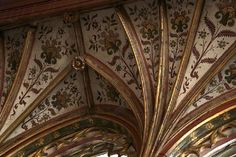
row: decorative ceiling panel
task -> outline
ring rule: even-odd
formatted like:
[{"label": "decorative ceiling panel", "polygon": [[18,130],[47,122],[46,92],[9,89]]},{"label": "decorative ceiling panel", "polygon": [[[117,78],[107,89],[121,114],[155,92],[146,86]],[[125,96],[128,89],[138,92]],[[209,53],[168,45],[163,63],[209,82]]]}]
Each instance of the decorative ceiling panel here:
[{"label": "decorative ceiling panel", "polygon": [[30,58],[24,79],[19,91],[16,99],[10,113],[4,126],[1,131],[1,133],[20,116],[21,113],[32,103],[35,98],[37,98],[46,86],[69,64],[72,59],[76,54],[77,50],[75,41],[74,29],[68,21],[62,17],[58,17],[43,21],[38,21],[38,28],[36,34],[35,40]]},{"label": "decorative ceiling panel", "polygon": [[169,90],[172,91],[173,86],[175,82],[179,69],[181,60],[183,55],[184,49],[186,45],[187,37],[188,33],[192,33],[189,30],[191,24],[191,20],[193,15],[195,1],[193,0],[185,0],[181,1],[175,0],[167,0],[166,3],[167,9],[169,36]]},{"label": "decorative ceiling panel", "polygon": [[160,23],[158,5],[157,1],[150,0],[146,0],[125,5],[126,12],[127,12],[129,16],[140,41],[141,41],[141,46],[148,66],[149,73],[151,77],[153,88],[156,89],[157,83],[158,69],[160,45],[160,34],[159,25]]},{"label": "decorative ceiling panel", "polygon": [[121,106],[128,108],[130,108],[126,101],[124,99],[116,89],[102,76],[98,74],[98,73],[91,69],[89,69],[89,73],[91,85],[92,87],[92,92],[95,105],[96,104],[111,104]]},{"label": "decorative ceiling panel", "polygon": [[138,98],[142,100],[142,94],[140,77],[134,55],[131,48],[130,44],[122,27],[118,19],[114,9],[105,9],[107,10],[102,10],[81,15],[81,25],[84,41],[86,53],[89,53],[94,56],[110,68],[130,87],[134,92]]},{"label": "decorative ceiling panel", "polygon": [[3,85],[3,90],[1,94],[0,108],[0,112],[1,111],[5,102],[6,98],[13,83],[18,69],[21,58],[22,53],[25,39],[26,37],[28,27],[21,27],[23,28],[18,28],[11,30],[6,31],[3,33],[4,47],[3,57],[1,62],[4,63],[3,70],[3,74],[1,74]]},{"label": "decorative ceiling panel", "polygon": [[236,26],[234,20],[234,16],[230,14],[230,10],[225,11],[230,8],[234,11],[235,10],[233,2],[229,1],[224,2],[219,0],[210,0],[205,2],[205,7],[204,5],[203,11],[195,39],[195,41],[191,51],[191,55],[189,61],[182,86],[180,92],[177,102],[177,106],[180,101],[184,98],[191,89],[198,81],[201,78],[206,74],[211,66],[220,66],[215,64],[214,64],[222,55],[222,54],[226,53],[230,46],[235,43],[236,35]]},{"label": "decorative ceiling panel", "polygon": [[236,56],[234,56],[224,67],[217,75],[213,77],[208,85],[202,90],[200,94],[195,100],[193,103],[188,109],[185,114],[186,114],[200,107],[206,103],[214,99],[215,98],[219,97],[224,94],[234,90],[236,86],[234,69],[235,71],[236,67]]},{"label": "decorative ceiling panel", "polygon": [[21,123],[12,133],[8,138],[7,140],[8,140],[24,132],[25,131],[37,126],[40,124],[44,123],[54,118],[87,105],[84,89],[83,79],[81,73],[79,72],[74,71],[69,74],[45,99],[45,100],[38,105]]},{"label": "decorative ceiling panel", "polygon": [[[3,17],[0,14],[0,23],[13,20],[15,24],[7,24],[0,27],[3,32],[0,37],[0,96],[0,156],[54,156],[58,155],[73,156],[90,156],[106,152],[120,154],[127,153],[132,144],[132,155],[141,157],[202,155],[212,153],[222,140],[229,140],[231,136],[235,138],[236,100],[236,73],[236,41],[236,0],[164,0],[143,0],[128,2],[120,1],[112,6],[113,2],[101,0],[91,2],[91,8],[86,11],[74,10],[79,2],[61,0],[49,3],[58,4],[53,8],[64,7],[57,10],[46,8],[42,15],[31,21],[17,21],[29,18],[37,14],[31,13],[22,17],[22,14]],[[51,17],[49,13],[60,11],[68,7],[68,12],[62,15]],[[37,3],[26,1],[30,6],[24,8],[27,13],[30,7]],[[93,7],[102,4],[108,4],[102,8],[94,9]],[[90,4],[90,1],[85,0],[82,6]],[[117,134],[121,133],[123,138],[118,138]],[[46,13],[48,18],[42,18]],[[126,149],[120,149],[122,144]],[[126,137],[130,138],[127,144]],[[48,5],[47,1],[41,1]],[[14,17],[12,20],[6,17]],[[2,7],[5,13],[6,8]]]}]

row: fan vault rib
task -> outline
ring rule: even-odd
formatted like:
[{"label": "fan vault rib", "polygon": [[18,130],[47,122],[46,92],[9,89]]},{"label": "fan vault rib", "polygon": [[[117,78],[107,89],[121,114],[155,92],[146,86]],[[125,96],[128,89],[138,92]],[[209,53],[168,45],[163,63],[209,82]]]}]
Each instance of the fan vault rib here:
[{"label": "fan vault rib", "polygon": [[[30,28],[32,29],[28,31],[26,39],[20,64],[17,72],[16,77],[13,84],[9,94],[6,100],[5,104],[1,113],[0,116],[1,121],[0,122],[0,128],[1,130],[9,114],[15,100],[17,96],[19,90],[23,81],[24,75],[25,75],[31,53],[34,42],[35,35],[36,29],[34,28]],[[2,142],[1,139],[0,141]]]},{"label": "fan vault rib", "polygon": [[160,39],[161,37],[160,52],[159,75],[158,78],[157,92],[155,104],[155,112],[153,120],[152,127],[151,131],[154,136],[152,137],[150,136],[152,147],[151,146],[152,149],[149,156],[153,156],[155,152],[155,150],[159,148],[160,141],[163,134],[163,131],[166,120],[164,119],[163,118],[166,113],[167,105],[166,107],[166,102],[168,97],[169,69],[169,35],[167,17],[166,3],[164,1],[160,1],[159,9],[160,13],[160,27],[161,31],[160,32],[161,34]]},{"label": "fan vault rib", "polygon": [[143,97],[144,101],[144,116],[145,118],[143,136],[143,146],[145,146],[148,137],[148,133],[150,128],[151,119],[153,115],[153,110],[154,98],[153,89],[149,72],[147,65],[140,42],[139,38],[138,37],[126,11],[123,7],[117,7],[116,11],[124,29],[129,39],[136,60],[140,75],[142,84]]},{"label": "fan vault rib", "polygon": [[[138,122],[140,130],[141,129],[143,129],[143,107],[139,100],[138,99],[132,91],[127,86],[122,80],[115,76],[117,75],[112,71],[105,65],[98,60],[92,56],[88,54],[87,53],[84,59],[85,59],[86,64],[96,71],[109,81],[120,93],[128,103],[133,111]],[[116,80],[113,79],[116,78]]]},{"label": "fan vault rib", "polygon": [[[188,63],[191,52],[192,46],[193,45],[195,36],[197,32],[196,32],[198,27],[198,23],[200,19],[202,10],[202,7],[204,3],[204,0],[200,0],[198,1],[197,1],[193,15],[193,17],[190,28],[188,34],[188,36],[186,46],[184,50],[184,54],[181,63],[180,68],[178,72],[175,84],[173,90],[173,94],[172,92],[171,97],[167,108],[166,113],[164,117],[165,120],[169,119],[171,114],[172,113],[176,103],[184,77],[185,72],[187,68]],[[164,136],[162,141],[165,141],[171,132],[172,131],[168,131]],[[164,129],[165,131],[170,125],[169,121],[167,125]],[[161,146],[165,143],[163,142],[161,142]]]},{"label": "fan vault rib", "polygon": [[17,120],[13,123],[4,131],[2,135],[0,135],[0,142],[3,142],[8,136],[21,122],[23,120],[37,107],[40,102],[42,102],[53,89],[67,76],[72,69],[72,66],[69,64],[49,85],[43,90],[42,94],[37,97],[27,109],[26,111],[21,114]]}]

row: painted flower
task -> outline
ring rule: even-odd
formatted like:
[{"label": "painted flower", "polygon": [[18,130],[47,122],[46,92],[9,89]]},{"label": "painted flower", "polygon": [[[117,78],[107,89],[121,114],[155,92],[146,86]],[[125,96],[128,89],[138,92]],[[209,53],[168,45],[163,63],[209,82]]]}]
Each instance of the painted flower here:
[{"label": "painted flower", "polygon": [[16,72],[21,58],[20,52],[18,50],[14,50],[7,59],[8,65],[8,66],[11,70]]},{"label": "painted flower", "polygon": [[209,35],[209,32],[208,34],[204,28],[203,30],[199,31],[198,32],[199,37],[197,38],[204,39],[208,36],[206,35]]},{"label": "painted flower", "polygon": [[158,24],[151,20],[144,20],[146,21],[142,22],[141,27],[142,27],[140,31],[140,34],[141,32],[143,38],[150,40],[150,39],[154,39],[157,34],[158,36]]},{"label": "painted flower", "polygon": [[52,101],[53,99],[52,103],[53,107],[60,111],[62,108],[67,108],[69,103],[70,101],[71,103],[70,94],[68,94],[68,93],[64,91],[65,92],[60,91],[55,94],[57,95],[52,96]]},{"label": "painted flower", "polygon": [[227,46],[226,45],[230,44],[228,42],[224,41],[224,37],[222,40],[219,40],[217,41],[218,45],[219,48],[223,49]]},{"label": "painted flower", "polygon": [[231,64],[227,70],[226,69],[225,74],[228,76],[225,76],[226,81],[231,84],[236,85],[236,65],[235,64]]},{"label": "painted flower", "polygon": [[119,40],[119,34],[114,32],[114,31],[111,30],[107,32],[103,31],[101,34],[101,40],[100,38],[99,43],[101,44],[101,48],[104,52],[106,50],[109,55],[110,55],[117,52],[118,51],[121,44],[121,40]]},{"label": "painted flower", "polygon": [[114,89],[116,88],[111,87],[113,86],[107,85],[107,90],[106,94],[110,101],[117,102],[119,101],[120,97],[119,98],[119,93]]},{"label": "painted flower", "polygon": [[57,41],[54,39],[52,40],[46,40],[45,44],[41,47],[43,52],[41,54],[41,58],[44,59],[45,62],[49,64],[55,64],[57,63],[57,59],[60,59],[62,57],[60,53],[61,49],[58,45]]},{"label": "painted flower", "polygon": [[172,40],[170,43],[170,45],[173,49],[175,47],[177,43],[175,42],[177,41]]},{"label": "painted flower", "polygon": [[235,22],[234,19],[235,17],[236,19],[236,1],[234,0],[223,0],[222,2],[218,3],[217,4],[217,8],[218,6],[219,10],[220,11],[216,12],[215,17],[221,21],[218,22],[225,26],[227,25],[229,26],[233,26]]},{"label": "painted flower", "polygon": [[188,24],[188,23],[190,20],[190,19],[187,15],[186,17],[187,13],[185,11],[181,11],[181,12],[176,11],[175,13],[174,11],[174,17],[171,19],[172,29],[176,30],[177,34],[179,32],[183,32],[186,28],[187,30]]}]

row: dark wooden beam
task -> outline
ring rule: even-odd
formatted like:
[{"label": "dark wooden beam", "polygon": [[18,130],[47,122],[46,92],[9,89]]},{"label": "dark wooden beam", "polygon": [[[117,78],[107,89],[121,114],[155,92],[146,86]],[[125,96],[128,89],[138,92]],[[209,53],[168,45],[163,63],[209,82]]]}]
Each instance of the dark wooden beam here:
[{"label": "dark wooden beam", "polygon": [[133,1],[131,0],[33,0],[35,1],[25,0],[20,1],[18,0],[10,0],[8,3],[8,0],[0,0],[0,24],[1,26],[6,25],[13,23],[19,22],[23,22],[37,18],[54,15],[59,13],[62,12],[70,10],[76,10],[80,11],[89,10],[96,8],[105,7],[116,5],[122,3],[124,3],[128,1]]}]

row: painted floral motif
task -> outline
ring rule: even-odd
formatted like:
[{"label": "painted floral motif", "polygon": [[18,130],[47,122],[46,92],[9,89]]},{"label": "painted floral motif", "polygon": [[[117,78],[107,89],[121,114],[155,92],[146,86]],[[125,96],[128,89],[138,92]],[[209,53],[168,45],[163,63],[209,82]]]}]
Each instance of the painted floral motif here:
[{"label": "painted floral motif", "polygon": [[77,107],[85,104],[81,94],[80,89],[78,86],[78,73],[74,72],[67,77],[62,83],[63,84],[59,85],[59,88],[54,91],[49,97],[44,100],[44,102],[39,105],[34,111],[30,113],[29,117],[25,119],[25,120],[21,125],[22,129],[27,130],[30,128],[28,127],[33,127],[37,126],[37,125],[47,121],[53,117],[57,116],[58,115],[65,110],[69,111],[71,107],[72,108],[77,108]]},{"label": "painted floral motif", "polygon": [[[206,26],[208,29],[208,31],[205,29],[198,31],[198,39],[199,39],[194,45],[192,48],[192,53],[194,57],[194,59],[190,66],[191,68],[189,77],[185,77],[185,80],[183,86],[182,94],[186,93],[189,88],[189,86],[190,82],[194,79],[199,79],[199,71],[204,63],[210,65],[214,64],[220,54],[215,53],[215,54],[213,52],[217,50],[220,52],[226,48],[227,45],[228,47],[229,42],[224,40],[226,39],[224,38],[236,37],[236,33],[230,30],[226,29],[222,29],[221,25],[217,24],[217,25],[214,24],[207,15],[204,18],[204,22]],[[196,44],[199,44],[200,48],[197,48]],[[212,52],[214,55],[210,55]]]},{"label": "painted floral motif", "polygon": [[140,34],[141,43],[143,47],[145,58],[146,58],[150,73],[152,81],[153,81],[153,86],[156,86],[157,75],[159,58],[159,46],[160,48],[159,41],[159,17],[157,1],[146,1],[146,2],[138,4],[132,5],[128,5],[126,9],[131,18],[136,30],[138,33],[136,34]]},{"label": "painted floral motif", "polygon": [[[193,104],[194,109],[195,108],[198,107],[203,104],[215,98],[220,95],[229,91],[230,90],[234,89],[236,85],[236,72],[235,74],[236,65],[235,56],[234,59],[233,57],[229,63],[228,62],[224,69],[215,76],[206,87],[206,88],[202,90],[200,94],[195,100]],[[193,109],[192,107],[191,111]]]},{"label": "painted floral motif", "polygon": [[5,38],[5,61],[6,59],[5,68],[5,76],[4,88],[1,99],[0,110],[1,112],[1,108],[2,108],[9,91],[14,80],[18,67],[20,62],[24,44],[24,41],[26,37],[27,28],[25,27],[23,28],[18,29],[20,30],[14,30],[7,32],[4,34]]},{"label": "painted floral motif", "polygon": [[[107,65],[111,67],[125,79],[127,84],[135,87],[135,90],[141,90],[141,84],[139,79],[139,75],[135,59],[129,43],[128,39],[124,39],[122,38],[117,18],[114,12],[109,15],[103,15],[99,17],[98,14],[94,13],[89,14],[82,17],[82,27],[86,29],[91,34],[88,38],[88,49],[96,55],[100,54],[104,52],[106,53],[107,57],[101,58]],[[87,36],[86,34],[83,36]]]},{"label": "painted floral motif", "polygon": [[173,18],[171,19],[172,29],[174,29],[177,33],[182,32],[188,28],[188,23],[190,20],[191,19],[187,16],[185,15],[187,15],[186,11],[182,11],[180,12],[176,11],[172,14],[174,14]]},{"label": "painted floral motif", "polygon": [[228,67],[230,68],[226,70],[225,73],[226,74],[225,78],[227,82],[232,84],[235,85],[236,85],[236,61],[233,61],[235,62]]},{"label": "painted floral motif", "polygon": [[38,45],[41,45],[38,50],[40,54],[36,54],[36,55],[31,57],[32,61],[33,61],[27,71],[28,71],[27,75],[24,80],[23,85],[24,90],[22,90],[18,96],[18,100],[15,102],[14,107],[10,116],[14,116],[19,106],[25,106],[32,95],[39,95],[43,88],[43,85],[48,83],[54,78],[56,73],[60,72],[60,66],[55,66],[57,62],[63,58],[68,57],[76,53],[76,47],[75,43],[70,43],[66,40],[64,38],[68,30],[68,25],[64,23],[61,24],[56,27],[46,23],[42,23],[39,27],[37,33]]},{"label": "painted floral motif", "polygon": [[125,103],[125,101],[116,89],[106,80],[100,75],[96,72],[95,71],[96,76],[96,80],[98,83],[99,88],[96,89],[96,93],[95,94],[97,95],[94,95],[97,102],[98,101],[100,103],[108,102],[112,102],[112,103],[120,105],[124,105]]},{"label": "painted floral motif", "polygon": [[217,6],[219,10],[219,11],[216,12],[215,16],[219,21],[219,23],[225,26],[230,26],[230,27],[234,25],[235,21],[234,21],[236,17],[236,1],[234,0],[221,0],[218,4],[217,2]]},{"label": "painted floral motif", "polygon": [[57,60],[57,59],[61,59],[61,57],[62,57],[60,53],[61,49],[61,47],[60,47],[55,39],[51,40],[50,42],[50,40],[46,40],[45,44],[43,45],[42,46],[42,50],[43,52],[41,54],[41,58],[45,60],[43,61],[46,62],[48,64],[56,64]]},{"label": "painted floral motif", "polygon": [[169,37],[169,79],[170,77],[169,84],[169,90],[172,90],[173,84],[174,84],[182,57],[184,48],[186,44],[187,36],[188,31],[190,23],[190,20],[192,16],[194,5],[194,1],[189,1],[181,0],[183,1],[173,0],[167,0],[167,11],[169,27],[169,32],[170,30]]}]

